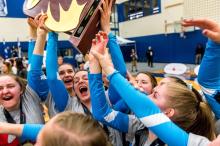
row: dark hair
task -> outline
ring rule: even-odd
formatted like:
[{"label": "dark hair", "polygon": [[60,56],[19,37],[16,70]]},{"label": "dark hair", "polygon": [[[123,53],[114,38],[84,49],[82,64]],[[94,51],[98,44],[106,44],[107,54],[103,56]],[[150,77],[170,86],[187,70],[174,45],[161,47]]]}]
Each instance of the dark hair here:
[{"label": "dark hair", "polygon": [[75,73],[73,79],[77,73],[82,72],[87,72],[88,74],[88,70],[77,70]]},{"label": "dark hair", "polygon": [[22,59],[22,58],[17,58],[16,61],[16,66],[18,70],[26,69],[25,68],[23,64]]},{"label": "dark hair", "polygon": [[142,74],[143,74],[147,75],[150,79],[152,85],[152,89],[153,88],[157,86],[157,81],[155,77],[149,72],[138,72],[137,75]]},{"label": "dark hair", "polygon": [[[68,63],[64,63],[60,65],[59,68],[64,65],[68,65],[72,67],[72,68],[75,73],[75,68],[72,64]],[[61,57],[62,57],[62,56],[61,55]]]}]

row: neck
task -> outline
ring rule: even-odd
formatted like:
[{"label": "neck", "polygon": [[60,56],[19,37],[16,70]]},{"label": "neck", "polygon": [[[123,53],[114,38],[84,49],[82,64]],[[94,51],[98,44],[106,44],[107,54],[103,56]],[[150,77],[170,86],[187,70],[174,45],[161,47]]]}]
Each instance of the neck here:
[{"label": "neck", "polygon": [[158,137],[153,133],[150,131],[149,132],[148,140],[152,142]]},{"label": "neck", "polygon": [[71,97],[72,97],[76,96],[74,90],[72,89],[68,89],[68,92]]},{"label": "neck", "polygon": [[10,112],[18,110],[20,107],[20,101],[18,104],[13,107],[9,108],[4,108],[9,112]]},{"label": "neck", "polygon": [[92,109],[91,108],[91,102],[90,101],[86,102],[86,101],[82,103],[87,107],[88,110]]}]

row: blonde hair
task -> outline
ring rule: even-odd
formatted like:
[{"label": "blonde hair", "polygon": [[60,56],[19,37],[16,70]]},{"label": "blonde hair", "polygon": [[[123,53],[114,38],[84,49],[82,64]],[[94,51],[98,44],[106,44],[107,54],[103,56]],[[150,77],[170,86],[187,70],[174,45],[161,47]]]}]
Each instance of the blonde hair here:
[{"label": "blonde hair", "polygon": [[213,140],[215,136],[214,127],[214,118],[212,114],[211,110],[207,103],[203,101],[201,101],[201,97],[196,97],[199,95],[197,95],[192,91],[186,87],[178,83],[174,83],[170,82],[171,83],[167,83],[168,91],[168,96],[169,100],[167,100],[167,106],[174,109],[175,111],[174,116],[170,118],[173,121],[182,128],[188,132],[192,132],[192,133],[204,136],[211,140]]},{"label": "blonde hair", "polygon": [[53,129],[45,131],[43,134],[43,139],[44,137],[42,144],[44,146],[110,146],[106,135],[101,126],[89,116],[85,116],[85,115],[78,113],[68,112],[64,112],[60,114],[59,114],[52,119],[51,124],[53,125]]}]

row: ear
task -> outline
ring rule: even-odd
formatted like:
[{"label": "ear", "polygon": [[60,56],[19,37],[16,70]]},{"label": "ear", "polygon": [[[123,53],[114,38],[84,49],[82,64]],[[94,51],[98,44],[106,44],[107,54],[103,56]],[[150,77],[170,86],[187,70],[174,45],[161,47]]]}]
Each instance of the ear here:
[{"label": "ear", "polygon": [[165,115],[170,118],[174,116],[175,112],[176,111],[172,108],[167,108],[164,112]]}]

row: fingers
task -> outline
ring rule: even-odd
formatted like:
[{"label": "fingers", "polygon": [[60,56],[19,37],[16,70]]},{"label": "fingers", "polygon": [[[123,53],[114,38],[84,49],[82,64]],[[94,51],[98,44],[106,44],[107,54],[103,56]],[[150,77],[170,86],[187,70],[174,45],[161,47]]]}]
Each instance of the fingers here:
[{"label": "fingers", "polygon": [[103,38],[99,32],[97,35],[96,33],[96,39],[97,43],[98,43],[102,42]]},{"label": "fingers", "polygon": [[92,42],[92,46],[96,45],[96,39],[93,39]]},{"label": "fingers", "polygon": [[102,0],[102,6],[104,11],[107,10],[108,6],[105,0]]},{"label": "fingers", "polygon": [[205,29],[205,31],[204,29],[202,33],[209,38],[214,41],[219,43],[220,41],[220,34],[218,32],[214,32],[207,29]]},{"label": "fingers", "polygon": [[28,23],[31,27],[36,28],[37,28],[37,24],[34,20],[34,19],[29,17],[27,20]]},{"label": "fingers", "polygon": [[111,11],[113,4],[113,0],[109,0],[109,7],[110,11]]},{"label": "fingers", "polygon": [[42,15],[40,18],[39,22],[39,26],[41,29],[48,30],[45,25],[45,20],[47,19],[47,15]]},{"label": "fingers", "polygon": [[108,39],[108,36],[106,32],[100,31],[100,33],[105,41],[106,40]]},{"label": "fingers", "polygon": [[102,7],[100,5],[98,8],[101,14],[102,16],[104,12]]},{"label": "fingers", "polygon": [[200,27],[202,29],[211,29],[215,26],[215,22],[211,20],[207,19],[186,19],[182,21],[182,26],[186,27],[191,26]]},{"label": "fingers", "polygon": [[91,50],[91,53],[96,59],[101,60],[102,56],[102,55],[95,50]]}]

